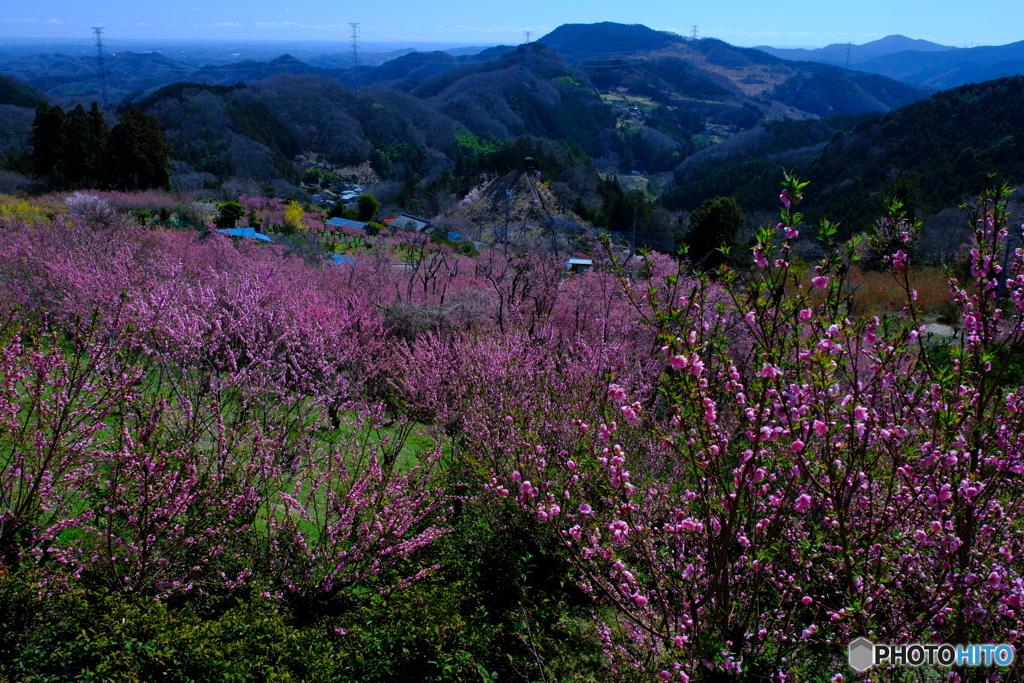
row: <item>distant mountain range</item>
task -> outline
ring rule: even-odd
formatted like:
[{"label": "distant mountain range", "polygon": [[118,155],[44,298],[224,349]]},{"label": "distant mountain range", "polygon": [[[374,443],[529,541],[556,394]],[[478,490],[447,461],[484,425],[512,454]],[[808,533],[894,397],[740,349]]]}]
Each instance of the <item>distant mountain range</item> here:
[{"label": "distant mountain range", "polygon": [[741,134],[689,157],[675,169],[676,187],[662,198],[672,208],[693,210],[707,197],[731,195],[746,209],[775,210],[783,169],[794,169],[811,184],[806,193],[805,215],[812,226],[822,216],[842,223],[840,232],[846,236],[864,229],[881,214],[885,198],[898,197],[919,217],[930,215],[969,199],[990,184],[989,173],[1001,181],[1024,183],[1024,77],[1016,76],[946,90],[883,116],[878,114],[837,117],[816,121],[776,121]]},{"label": "distant mountain range", "polygon": [[[871,112],[888,112],[930,95],[930,89],[828,64],[787,61],[754,49],[738,48],[714,39],[691,40],[644,26],[607,23],[561,26],[534,43],[514,47],[498,46],[472,54],[408,52],[377,66],[348,64],[325,56],[317,66],[287,54],[267,61],[247,60],[200,67],[157,53],[120,52],[107,58],[107,84],[117,108],[140,107],[157,115],[175,149],[175,159],[199,173],[268,179],[288,173],[289,159],[302,151],[314,151],[344,165],[374,160],[384,176],[402,179],[447,167],[467,149],[483,149],[524,136],[564,141],[600,161],[602,169],[651,174],[671,171],[690,155],[768,119],[805,119]],[[22,54],[0,61],[0,73],[13,77],[0,95],[21,107],[43,97],[66,108],[100,99],[101,80],[95,59],[84,55]],[[20,133],[13,138],[25,137],[27,111],[6,113]],[[24,154],[24,144],[13,140],[0,149],[9,158]]]},{"label": "distant mountain range", "polygon": [[[669,106],[691,107],[712,102],[717,106],[751,107],[765,115],[781,118],[803,118],[869,111],[887,111],[928,95],[928,90],[840,68],[803,63],[794,64],[753,49],[739,48],[714,39],[691,41],[676,34],[654,30],[642,25],[607,23],[563,25],[536,41],[562,55],[575,71],[586,74],[599,90],[649,98]],[[367,72],[342,74],[339,78],[350,85],[381,84],[404,88],[428,76],[493,59],[514,49],[509,46],[497,46],[470,56],[457,57],[441,52],[408,54]]]},{"label": "distant mountain range", "polygon": [[[692,211],[710,196],[733,196],[746,211],[774,211],[783,169],[794,169],[809,182],[805,214],[811,225],[824,216],[840,222],[843,236],[862,230],[878,217],[886,197],[899,197],[918,217],[936,214],[981,190],[994,172],[1001,181],[1024,182],[1024,77],[1006,78],[934,92],[943,85],[1011,69],[1024,57],[1024,44],[961,50],[895,36],[861,46],[837,46],[798,52],[799,61],[710,39],[693,40],[639,25],[603,24],[561,26],[531,45],[491,47],[476,54],[401,51],[384,64],[351,67],[340,54],[311,64],[290,55],[199,67],[160,54],[121,52],[108,59],[108,82],[122,110],[133,106],[157,117],[172,148],[174,188],[197,191],[224,182],[291,197],[302,178],[293,158],[313,151],[338,166],[370,165],[385,182],[382,199],[413,213],[449,211],[452,196],[466,192],[481,170],[505,172],[526,156],[549,158],[543,175],[556,202],[598,225],[629,225],[630,210],[610,219],[626,196],[615,181],[599,181],[596,171],[649,176],[665,189],[659,201],[666,210]],[[48,100],[66,107],[98,97],[99,77],[92,57],[49,54],[0,60],[0,169],[28,172],[34,104]],[[849,52],[851,70],[834,63],[845,51]]]},{"label": "distant mountain range", "polygon": [[[738,48],[714,39],[692,40],[644,26],[607,23],[560,26],[538,41],[562,55],[572,69],[586,74],[599,90],[646,97],[669,106],[717,110],[744,106],[761,113],[757,117],[801,118],[871,111],[887,111],[929,94],[928,90],[833,66],[789,62],[754,49]],[[411,92],[420,82],[448,71],[472,69],[471,65],[485,63],[513,50],[507,45],[479,51],[475,48],[445,52],[408,52],[377,66],[351,67],[344,55],[319,57],[314,65],[287,55],[263,62],[248,60],[198,68],[160,53],[121,52],[107,57],[108,86],[116,99],[136,99],[169,84],[182,81],[213,85],[232,85],[237,82],[255,82],[275,75],[307,73],[335,78],[352,87],[380,85]],[[9,56],[0,67],[0,73],[11,75],[54,98],[86,99],[99,97],[100,79],[95,59],[85,55],[39,54]],[[723,125],[742,119],[734,115],[725,115]]]},{"label": "distant mountain range", "polygon": [[[561,53],[601,83],[600,73],[632,68],[670,83],[681,74],[690,82],[697,80],[717,85],[739,102],[757,107],[767,115],[779,118],[818,117],[869,111],[888,111],[924,97],[932,91],[828,65],[787,61],[754,49],[736,47],[716,39],[690,40],[673,33],[653,30],[641,25],[606,24],[562,25],[539,40]],[[642,81],[644,76],[625,80]]]},{"label": "distant mountain range", "polygon": [[[422,178],[438,179],[524,136],[562,147],[571,158],[589,158],[603,171],[674,177],[677,188],[665,198],[673,208],[693,209],[704,197],[731,193],[755,209],[774,204],[781,167],[795,166],[812,172],[821,189],[820,201],[850,225],[910,169],[921,169],[934,183],[917,184],[928,207],[941,207],[949,192],[972,192],[982,165],[1017,173],[1019,125],[1003,126],[993,118],[965,144],[957,143],[949,114],[978,93],[967,90],[932,107],[933,93],[944,83],[1011,68],[1015,49],[1024,61],[1024,43],[996,48],[957,49],[895,36],[861,46],[834,46],[800,53],[800,62],[714,39],[694,40],[644,26],[607,23],[563,25],[530,45],[492,47],[472,54],[402,51],[383,64],[352,67],[341,55],[323,56],[315,65],[290,55],[200,67],[157,53],[120,52],[107,58],[107,82],[120,110],[136,106],[159,117],[184,185],[231,177],[297,181],[293,157],[312,151],[341,166],[370,162],[383,178],[415,184]],[[99,98],[100,79],[95,59],[84,55],[35,54],[3,59],[0,70],[0,167],[24,168],[34,103],[48,99],[67,108]],[[930,131],[943,137],[916,157],[905,149],[908,140],[925,139]],[[1000,91],[1017,95],[1018,81],[979,93],[997,104]],[[828,62],[848,50],[852,69]],[[953,150],[948,159],[934,151],[944,145]],[[928,114],[938,117],[936,125],[922,123]],[[856,178],[841,169],[858,168]]]},{"label": "distant mountain range", "polygon": [[914,51],[923,53],[951,51],[956,48],[918,39],[913,39],[900,35],[890,35],[878,40],[859,45],[847,43],[835,43],[822,48],[812,49],[797,48],[793,49],[783,49],[766,46],[758,46],[754,48],[783,59],[795,61],[809,61],[834,64],[839,66],[856,65],[875,58],[906,51]]},{"label": "distant mountain range", "polygon": [[[240,81],[251,82],[280,73],[319,73],[331,71],[316,68],[285,54],[267,62],[245,61],[198,68],[193,65],[170,58],[158,52],[143,53],[121,52],[107,57],[106,63],[108,87],[116,100],[136,97],[172,83],[184,81],[212,84],[233,84]],[[94,56],[70,56],[59,54],[39,54],[9,59],[0,66],[0,72],[16,77],[53,98],[98,99],[100,95],[100,73]]]},{"label": "distant mountain range", "polygon": [[870,60],[857,65],[858,69],[941,90],[971,83],[976,83],[1024,73],[1024,41],[1001,46],[986,46],[932,53],[902,52]]},{"label": "distant mountain range", "polygon": [[833,44],[817,49],[780,49],[760,45],[756,49],[787,60],[800,60],[839,65],[909,83],[940,90],[1024,73],[1024,41],[998,46],[985,46],[970,48],[956,48],[894,34],[862,45]]}]

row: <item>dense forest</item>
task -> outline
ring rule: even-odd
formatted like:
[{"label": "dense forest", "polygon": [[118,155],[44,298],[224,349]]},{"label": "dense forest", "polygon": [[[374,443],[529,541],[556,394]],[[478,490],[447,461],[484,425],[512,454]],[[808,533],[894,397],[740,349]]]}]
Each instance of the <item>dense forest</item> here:
[{"label": "dense forest", "polygon": [[1018,76],[947,90],[890,113],[840,117],[811,122],[774,122],[742,135],[716,149],[688,160],[674,171],[677,187],[665,194],[664,202],[674,208],[693,210],[705,199],[720,195],[732,196],[747,209],[771,209],[783,168],[796,168],[813,181],[807,195],[815,201],[807,214],[812,220],[824,216],[843,222],[844,235],[864,229],[881,214],[886,198],[899,198],[914,216],[924,217],[956,205],[985,188],[990,174],[1001,180],[1020,183],[1024,178],[1024,152],[1018,142],[1024,134],[1024,78]]},{"label": "dense forest", "polygon": [[[400,209],[437,215],[471,190],[482,173],[497,173],[493,160],[513,149],[530,149],[543,158],[572,158],[545,175],[561,206],[595,225],[621,230],[633,223],[628,206],[641,204],[645,228],[670,241],[685,227],[683,215],[716,196],[731,196],[749,213],[771,209],[783,168],[797,168],[811,180],[812,220],[827,215],[840,222],[843,235],[862,230],[880,214],[885,198],[899,197],[915,215],[933,215],[982,189],[987,172],[1009,181],[1019,180],[1019,80],[1009,79],[958,88],[929,97],[920,87],[830,65],[791,61],[710,39],[692,41],[637,25],[599,24],[562,26],[534,44],[490,49],[468,57],[439,52],[406,54],[378,66],[321,70],[287,56],[265,63],[245,62],[190,71],[187,78],[147,91],[124,92],[120,104],[103,112],[113,126],[130,109],[156,117],[169,148],[166,184],[183,191],[210,190],[234,179],[245,180],[250,191],[310,201],[299,186],[302,173],[292,160],[309,152],[339,168],[369,164],[381,184],[384,199]],[[12,172],[33,175],[55,187],[132,185],[74,161],[67,172],[39,162],[48,152],[32,153],[34,107],[48,98],[45,81],[33,77],[28,84],[6,75],[0,83],[0,165]],[[163,57],[134,68],[179,79],[184,72]],[[638,174],[652,182],[627,191],[606,176]],[[6,175],[10,187],[28,187],[31,181]],[[80,126],[78,112],[68,121]]]},{"label": "dense forest", "polygon": [[[715,130],[750,128],[767,117],[796,118],[894,108],[928,94],[921,88],[828,66],[793,63],[710,39],[693,43],[640,26],[601,24],[560,28],[532,45],[493,48],[471,56],[414,52],[374,67],[321,69],[286,55],[264,63],[244,62],[195,69],[161,55],[122,53],[110,61],[107,82],[121,109],[136,108],[158,117],[172,146],[172,158],[181,173],[296,182],[288,163],[298,151],[319,153],[340,166],[371,160],[386,177],[403,181],[415,174],[425,178],[457,164],[460,131],[487,141],[509,142],[522,135],[569,142],[618,172],[667,173],[699,148],[717,142]],[[35,106],[41,97],[74,97],[66,108],[98,98],[98,80],[85,59],[56,56],[48,62],[25,58],[11,60],[8,72],[26,80],[1,101],[12,106]],[[9,169],[24,169],[25,145],[11,142],[0,148]]]}]

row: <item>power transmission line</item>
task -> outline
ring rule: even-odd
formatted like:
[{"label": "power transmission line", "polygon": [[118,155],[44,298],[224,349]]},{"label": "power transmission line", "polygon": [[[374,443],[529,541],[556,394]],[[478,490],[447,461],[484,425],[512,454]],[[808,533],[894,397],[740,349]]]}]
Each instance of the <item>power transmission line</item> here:
[{"label": "power transmission line", "polygon": [[525,43],[531,43],[532,31],[523,31],[523,32],[525,39]]},{"label": "power transmission line", "polygon": [[104,27],[91,27],[96,38],[97,59],[100,73],[101,89],[100,93],[102,102],[104,108],[108,109],[110,104],[109,89],[105,64],[105,60],[103,40],[103,35]]},{"label": "power transmission line", "polygon": [[849,69],[850,67],[850,63],[852,47],[852,42],[848,42],[848,46],[846,58],[846,68]]},{"label": "power transmission line", "polygon": [[692,31],[691,40],[696,41],[698,38],[699,33],[698,32],[698,25],[691,25],[692,29]]},{"label": "power transmission line", "polygon": [[349,23],[351,31],[351,40],[352,62],[353,69],[358,66],[358,59],[359,37],[358,33],[361,23]]}]

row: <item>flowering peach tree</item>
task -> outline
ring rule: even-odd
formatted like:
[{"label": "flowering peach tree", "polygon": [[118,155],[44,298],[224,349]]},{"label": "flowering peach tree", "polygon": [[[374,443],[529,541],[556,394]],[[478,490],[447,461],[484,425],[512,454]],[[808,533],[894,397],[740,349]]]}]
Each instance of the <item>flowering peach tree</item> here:
[{"label": "flowering peach tree", "polygon": [[[905,288],[908,304],[901,315],[855,319],[847,315],[849,269],[857,244],[831,245],[834,226],[821,224],[829,255],[802,279],[788,262],[802,221],[796,210],[804,184],[788,178],[778,227],[760,231],[754,251],[755,272],[745,279],[723,270],[732,304],[707,311],[706,282],[672,301],[654,302],[665,369],[654,395],[635,395],[612,383],[606,387],[610,403],[599,425],[573,421],[578,436],[560,452],[522,457],[518,470],[492,480],[493,493],[511,498],[561,539],[582,587],[593,596],[607,656],[618,670],[638,669],[667,680],[756,677],[783,680],[797,671],[826,677],[845,673],[845,643],[862,634],[879,642],[1018,642],[1024,626],[1021,519],[1024,503],[1024,443],[1020,389],[1001,382],[1008,352],[1024,348],[1024,256],[1018,248],[1005,271],[1000,264],[1007,238],[1005,189],[988,195],[978,213],[969,281],[949,281],[963,320],[964,336],[942,352],[925,334],[907,277],[908,247],[887,255],[893,276]],[[889,217],[909,247],[916,230],[898,211]],[[747,344],[725,332],[731,312],[742,316]],[[660,436],[656,444],[627,443],[636,425]]]}]

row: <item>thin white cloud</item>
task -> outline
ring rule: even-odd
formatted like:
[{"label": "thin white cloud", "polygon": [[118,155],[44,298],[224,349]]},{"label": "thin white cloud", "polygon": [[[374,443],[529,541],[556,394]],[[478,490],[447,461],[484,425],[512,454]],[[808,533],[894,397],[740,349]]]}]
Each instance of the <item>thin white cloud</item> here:
[{"label": "thin white cloud", "polygon": [[[553,29],[546,26],[519,27],[497,26],[484,27],[478,26],[457,25],[458,26],[415,27],[411,30],[415,32],[427,30],[444,34],[519,34],[526,30],[532,31],[538,35],[548,32]],[[281,29],[285,28],[294,29],[321,30],[349,30],[349,24],[345,23],[331,24],[309,24],[291,21],[256,21],[253,26],[264,29]],[[361,37],[368,38],[372,34],[406,33],[410,29],[368,24],[363,24],[361,28]]]},{"label": "thin white cloud", "polygon": [[13,22],[43,23],[48,24],[62,24],[63,22],[55,19],[41,20],[34,17],[29,17],[27,18],[4,18],[4,21]]},{"label": "thin white cloud", "polygon": [[256,22],[254,26],[261,28],[292,28],[315,29],[321,30],[326,29],[333,29],[348,28],[347,24],[310,25],[297,22]]}]

